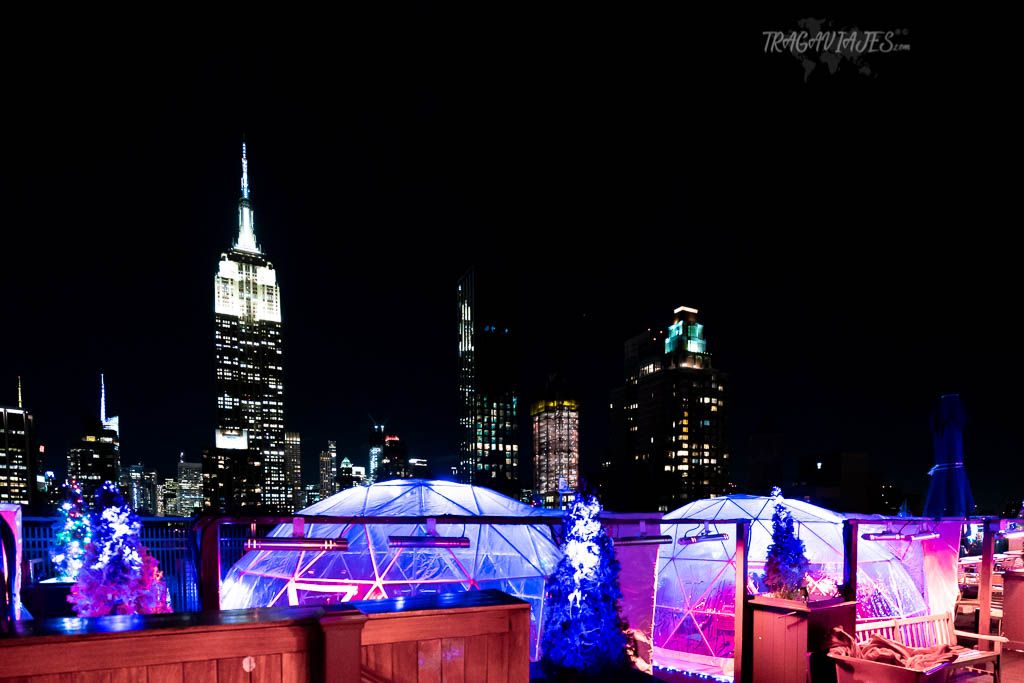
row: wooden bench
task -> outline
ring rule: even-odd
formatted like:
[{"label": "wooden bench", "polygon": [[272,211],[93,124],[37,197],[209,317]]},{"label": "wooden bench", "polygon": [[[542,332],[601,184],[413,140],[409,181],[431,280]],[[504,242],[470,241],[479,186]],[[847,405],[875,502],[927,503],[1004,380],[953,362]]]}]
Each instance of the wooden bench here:
[{"label": "wooden bench", "polygon": [[[968,668],[974,671],[991,674],[996,683],[1000,681],[1000,659],[1002,644],[1008,642],[1005,637],[994,635],[985,635],[955,630],[953,614],[946,613],[936,615],[862,623],[856,625],[856,640],[860,643],[865,643],[874,634],[910,647],[931,647],[937,645],[958,645],[957,637],[993,643],[994,650],[971,649],[962,654],[951,664],[949,668]],[[976,667],[990,663],[994,666],[992,670]]]}]

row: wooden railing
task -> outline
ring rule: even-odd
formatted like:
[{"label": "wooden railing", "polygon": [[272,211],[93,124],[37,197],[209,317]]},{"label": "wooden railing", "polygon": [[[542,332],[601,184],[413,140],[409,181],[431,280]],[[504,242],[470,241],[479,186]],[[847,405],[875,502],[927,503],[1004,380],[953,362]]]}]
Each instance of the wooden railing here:
[{"label": "wooden railing", "polygon": [[407,601],[411,614],[376,608],[377,604],[363,603],[368,618],[362,632],[361,662],[368,681],[394,681],[398,683],[425,681],[476,683],[495,681],[529,683],[529,663],[530,608],[528,603],[509,604],[492,599],[487,591],[455,594],[427,603],[415,599]]},{"label": "wooden railing", "polygon": [[260,681],[350,683],[364,682],[446,680],[528,682],[529,652],[529,604],[496,591],[475,591],[450,595],[353,603],[336,607],[282,608],[142,616],[123,616],[19,622],[14,635],[0,638],[0,683],[37,683],[206,681],[232,683]]}]

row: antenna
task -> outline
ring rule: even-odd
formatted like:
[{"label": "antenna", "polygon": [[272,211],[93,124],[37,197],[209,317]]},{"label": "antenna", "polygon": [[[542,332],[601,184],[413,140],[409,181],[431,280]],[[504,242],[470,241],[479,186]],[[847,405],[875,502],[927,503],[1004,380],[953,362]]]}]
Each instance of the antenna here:
[{"label": "antenna", "polygon": [[249,189],[247,169],[247,161],[246,144],[244,140],[244,136],[243,134],[242,151],[242,178],[241,183],[243,198],[248,199],[249,197]]},{"label": "antenna", "polygon": [[23,409],[22,395],[22,391],[21,376],[18,376],[18,408]]},{"label": "antenna", "polygon": [[101,394],[100,417],[100,421],[105,423],[106,419],[105,398],[105,384],[104,375],[105,374],[101,373]]}]

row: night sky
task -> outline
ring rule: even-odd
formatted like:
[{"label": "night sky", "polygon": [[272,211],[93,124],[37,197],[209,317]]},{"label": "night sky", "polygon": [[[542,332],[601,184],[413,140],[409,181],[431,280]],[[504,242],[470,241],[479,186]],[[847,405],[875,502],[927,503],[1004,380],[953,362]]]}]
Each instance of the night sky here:
[{"label": "night sky", "polygon": [[913,53],[872,57],[873,76],[819,66],[805,84],[801,65],[789,55],[765,55],[762,30],[795,28],[798,16],[747,20],[667,15],[470,15],[437,9],[337,21],[310,33],[307,28],[253,29],[199,39],[46,36],[29,51],[8,45],[2,188],[0,267],[5,302],[0,350],[0,404],[15,405],[18,374],[51,468],[63,473],[65,448],[78,437],[80,418],[98,412],[99,372],[107,373],[108,413],[122,416],[122,462],[150,464],[169,477],[181,450],[192,461],[214,440],[213,277],[219,257],[236,239],[241,137],[246,136],[257,239],[277,270],[282,293],[286,424],[303,437],[304,480],[316,481],[316,455],[332,438],[353,462],[365,465],[370,414],[407,440],[412,456],[450,464],[457,449],[456,281],[470,264],[511,266],[522,311],[522,403],[537,399],[550,372],[562,373],[581,398],[581,467],[592,471],[607,450],[607,393],[621,382],[623,340],[651,326],[662,330],[679,304],[700,308],[715,366],[730,374],[730,449],[741,466],[751,434],[766,420],[779,428],[787,455],[865,449],[884,478],[924,493],[932,457],[927,420],[939,394],[959,391],[967,408],[966,467],[979,503],[992,509],[1024,496],[1015,297],[1018,256],[998,233],[1010,229],[998,206],[1008,186],[988,158],[1003,142],[1004,96],[975,72],[927,69],[928,37],[899,17],[835,17],[837,24],[909,29]]}]

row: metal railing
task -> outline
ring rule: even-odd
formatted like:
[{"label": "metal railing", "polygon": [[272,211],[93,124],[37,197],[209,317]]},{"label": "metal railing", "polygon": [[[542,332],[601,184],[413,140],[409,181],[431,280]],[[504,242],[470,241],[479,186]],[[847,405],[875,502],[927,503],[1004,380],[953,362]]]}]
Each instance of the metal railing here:
[{"label": "metal railing", "polygon": [[[170,595],[174,612],[188,612],[201,610],[197,565],[198,541],[192,532],[194,520],[189,518],[171,517],[143,517],[140,541],[158,562]],[[55,531],[56,517],[26,517],[22,519],[23,551],[26,562],[40,560],[39,577],[44,578],[55,576],[50,556],[50,550]],[[221,573],[222,579],[232,565],[244,555],[244,540],[250,533],[249,527],[226,527],[221,533]],[[269,527],[261,527],[256,532],[263,536],[269,531]]]}]

